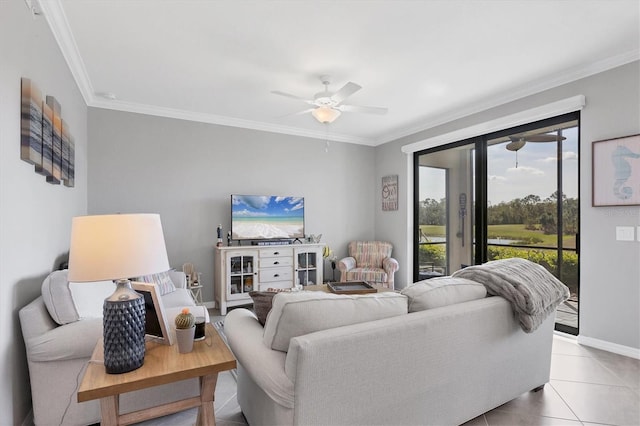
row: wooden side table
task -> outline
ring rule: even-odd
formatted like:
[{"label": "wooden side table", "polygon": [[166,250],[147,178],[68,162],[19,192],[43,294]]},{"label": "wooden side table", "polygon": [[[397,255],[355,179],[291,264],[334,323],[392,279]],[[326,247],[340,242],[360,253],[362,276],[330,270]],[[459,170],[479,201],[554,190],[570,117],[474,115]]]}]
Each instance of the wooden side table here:
[{"label": "wooden side table", "polygon": [[[214,407],[213,402],[218,373],[236,368],[236,359],[218,333],[211,324],[207,324],[205,330],[205,340],[194,343],[193,352],[186,354],[179,354],[177,345],[170,346],[150,341],[146,343],[146,353],[143,366],[136,370],[122,374],[106,374],[103,362],[103,344],[102,339],[98,342],[85,372],[77,394],[78,402],[100,399],[102,425],[126,425],[198,407],[197,425],[215,425]],[[123,393],[175,382],[196,377],[200,378],[200,396],[166,404],[125,414],[119,414],[119,395]]]}]

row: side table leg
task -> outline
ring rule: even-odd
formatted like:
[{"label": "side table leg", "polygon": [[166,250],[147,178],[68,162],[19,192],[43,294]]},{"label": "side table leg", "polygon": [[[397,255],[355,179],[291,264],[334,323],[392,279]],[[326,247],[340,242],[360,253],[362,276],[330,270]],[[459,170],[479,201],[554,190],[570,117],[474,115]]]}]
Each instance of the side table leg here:
[{"label": "side table leg", "polygon": [[214,374],[207,375],[200,378],[201,390],[200,400],[201,398],[201,404],[198,410],[198,414],[196,422],[196,425],[201,426],[215,426],[214,395],[218,377],[218,373],[212,373]]},{"label": "side table leg", "polygon": [[105,397],[100,399],[101,413],[101,426],[114,426],[118,425],[119,405],[119,398],[118,394],[113,396]]}]

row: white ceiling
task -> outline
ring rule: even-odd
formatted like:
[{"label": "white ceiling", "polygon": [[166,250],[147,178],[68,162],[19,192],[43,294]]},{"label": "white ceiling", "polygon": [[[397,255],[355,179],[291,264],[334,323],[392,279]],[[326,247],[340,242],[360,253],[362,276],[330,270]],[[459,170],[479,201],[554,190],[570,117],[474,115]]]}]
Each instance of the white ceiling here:
[{"label": "white ceiling", "polygon": [[[640,59],[640,2],[636,0],[418,0],[288,1],[270,0],[40,0],[40,7],[55,35],[88,106],[136,112],[369,145],[376,145],[454,119],[620,65]],[[323,89],[318,77],[326,73],[332,77],[331,89],[337,90],[350,80],[364,87],[345,102],[389,108],[387,116],[345,113],[329,126],[318,123],[310,114],[284,116],[309,107],[302,102],[270,93],[273,89],[309,98]],[[115,101],[105,98],[104,92],[116,95]]]}]

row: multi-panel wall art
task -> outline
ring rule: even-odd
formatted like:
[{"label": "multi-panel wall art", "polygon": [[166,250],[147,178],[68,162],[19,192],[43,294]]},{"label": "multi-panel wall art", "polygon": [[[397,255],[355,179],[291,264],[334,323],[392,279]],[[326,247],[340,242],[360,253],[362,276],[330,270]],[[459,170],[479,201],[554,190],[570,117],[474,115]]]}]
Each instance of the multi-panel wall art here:
[{"label": "multi-panel wall art", "polygon": [[47,182],[54,184],[62,183],[68,187],[74,187],[75,165],[75,153],[74,140],[69,131],[67,123],[61,117],[61,107],[55,97],[47,95],[44,100],[41,92],[33,81],[27,78],[21,78],[21,159],[35,166],[35,172],[45,176]]}]

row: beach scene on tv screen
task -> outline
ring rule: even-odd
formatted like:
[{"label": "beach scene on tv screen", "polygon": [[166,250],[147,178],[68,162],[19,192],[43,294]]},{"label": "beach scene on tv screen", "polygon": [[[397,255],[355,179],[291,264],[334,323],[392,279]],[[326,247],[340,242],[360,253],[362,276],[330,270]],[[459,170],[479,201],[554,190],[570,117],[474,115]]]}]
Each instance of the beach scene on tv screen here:
[{"label": "beach scene on tv screen", "polygon": [[304,199],[299,197],[261,196],[232,195],[232,239],[277,239],[300,238],[304,237]]}]

